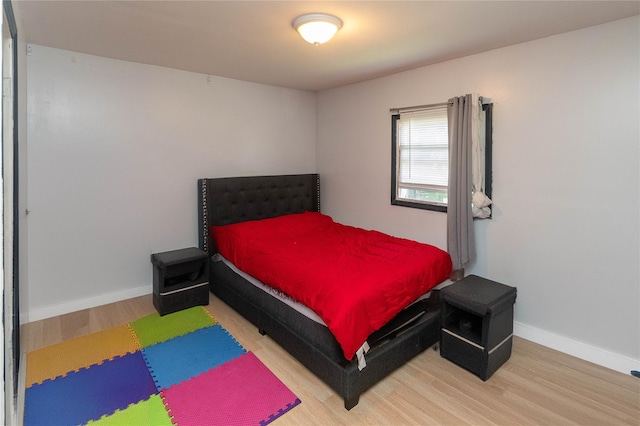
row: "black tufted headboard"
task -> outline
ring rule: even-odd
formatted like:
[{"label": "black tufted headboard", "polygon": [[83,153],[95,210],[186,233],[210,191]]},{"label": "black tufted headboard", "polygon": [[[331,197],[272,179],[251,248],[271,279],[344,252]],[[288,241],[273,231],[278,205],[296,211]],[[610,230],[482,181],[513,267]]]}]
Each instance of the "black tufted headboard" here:
[{"label": "black tufted headboard", "polygon": [[214,225],[224,225],[251,220],[270,218],[287,214],[300,213],[307,211],[320,211],[320,186],[318,174],[263,176],[198,179],[198,203],[199,247],[211,255],[216,253],[215,245],[210,238],[209,228]]}]

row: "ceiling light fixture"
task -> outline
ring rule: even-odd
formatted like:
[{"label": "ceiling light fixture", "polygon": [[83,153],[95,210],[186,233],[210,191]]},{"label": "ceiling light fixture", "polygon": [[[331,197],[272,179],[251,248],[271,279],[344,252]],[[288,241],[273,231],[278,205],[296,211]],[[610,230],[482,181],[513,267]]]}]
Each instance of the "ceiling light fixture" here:
[{"label": "ceiling light fixture", "polygon": [[334,35],[342,26],[342,22],[338,17],[331,15],[319,13],[312,13],[299,16],[292,21],[292,26],[298,31],[304,40],[317,46],[330,40]]}]

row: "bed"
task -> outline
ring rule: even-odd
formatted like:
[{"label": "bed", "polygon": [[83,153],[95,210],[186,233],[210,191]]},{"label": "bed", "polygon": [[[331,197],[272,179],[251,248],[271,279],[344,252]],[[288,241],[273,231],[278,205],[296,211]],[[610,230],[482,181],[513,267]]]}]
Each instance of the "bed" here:
[{"label": "bed", "polygon": [[351,359],[345,357],[344,348],[328,327],[285,298],[278,297],[256,284],[255,280],[219,254],[213,232],[219,227],[251,221],[277,218],[311,212],[320,212],[320,180],[317,174],[219,178],[198,180],[199,246],[210,255],[210,291],[256,326],[260,334],[269,336],[342,397],[347,411],[357,405],[361,394],[415,356],[438,342],[440,329],[438,291],[431,291],[426,298],[421,298],[393,317],[383,326],[369,335],[366,341],[367,352]]}]

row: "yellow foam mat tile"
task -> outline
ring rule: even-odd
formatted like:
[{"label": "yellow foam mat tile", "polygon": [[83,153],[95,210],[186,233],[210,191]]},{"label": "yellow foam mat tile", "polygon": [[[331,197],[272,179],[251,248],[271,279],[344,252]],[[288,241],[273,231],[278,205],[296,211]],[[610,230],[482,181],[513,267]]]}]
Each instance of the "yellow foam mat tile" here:
[{"label": "yellow foam mat tile", "polygon": [[29,387],[36,383],[62,376],[71,371],[76,371],[118,356],[122,356],[140,349],[140,345],[127,324],[115,327],[29,352],[27,358],[26,386]]}]

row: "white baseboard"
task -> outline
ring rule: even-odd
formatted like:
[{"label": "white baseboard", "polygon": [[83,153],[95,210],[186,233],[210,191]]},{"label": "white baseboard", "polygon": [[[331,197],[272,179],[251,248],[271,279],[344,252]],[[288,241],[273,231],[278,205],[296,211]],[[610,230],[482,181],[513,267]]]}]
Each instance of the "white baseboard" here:
[{"label": "white baseboard", "polygon": [[21,324],[40,320],[73,312],[137,297],[153,293],[151,284],[143,286],[116,292],[104,294],[84,299],[79,299],[56,305],[52,305],[31,310],[28,313],[19,315]]},{"label": "white baseboard", "polygon": [[546,331],[518,322],[514,322],[514,334],[525,339],[559,351],[593,363],[629,375],[631,370],[640,370],[640,361],[626,356],[614,353]]},{"label": "white baseboard", "polygon": [[[640,370],[640,361],[626,356],[614,353],[543,330],[518,322],[514,322],[514,334],[525,339],[576,357],[605,367],[628,375],[631,370]],[[76,300],[61,304],[30,310],[26,316],[21,315],[21,323],[30,322],[44,319],[102,305],[145,295],[151,294],[152,286],[148,285],[126,290],[83,299]]]}]

